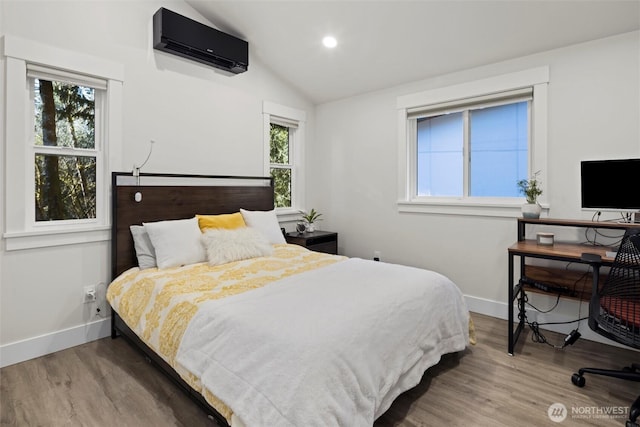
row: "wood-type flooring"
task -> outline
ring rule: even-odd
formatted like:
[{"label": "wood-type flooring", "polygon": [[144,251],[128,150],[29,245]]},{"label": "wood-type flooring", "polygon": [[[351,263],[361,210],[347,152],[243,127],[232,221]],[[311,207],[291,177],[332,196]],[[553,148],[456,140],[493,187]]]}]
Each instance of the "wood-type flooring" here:
[{"label": "wood-type flooring", "polygon": [[[444,426],[623,426],[627,408],[640,394],[640,383],[588,375],[584,389],[571,385],[570,376],[580,367],[589,366],[609,368],[618,368],[640,360],[640,352],[583,340],[561,351],[530,341],[530,331],[521,336],[513,357],[506,354],[506,321],[474,313],[478,343],[463,352],[443,357],[440,363],[426,372],[420,384],[398,397],[390,409],[375,422],[375,427]],[[96,341],[0,369],[0,425],[5,426],[216,426],[206,413],[123,339],[104,338]],[[567,410],[567,419],[558,423],[551,421],[547,412],[551,404],[563,404]],[[546,336],[552,342],[560,343],[565,336],[548,332]]]}]

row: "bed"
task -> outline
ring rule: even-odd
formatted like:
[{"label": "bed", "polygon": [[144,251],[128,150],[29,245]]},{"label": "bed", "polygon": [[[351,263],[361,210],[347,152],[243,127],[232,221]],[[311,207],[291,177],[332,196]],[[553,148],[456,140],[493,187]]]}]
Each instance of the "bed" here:
[{"label": "bed", "polygon": [[[273,184],[270,178],[147,174],[136,177],[123,173],[112,174],[113,230],[112,238],[112,280],[107,293],[112,309],[112,337],[125,336],[222,425],[255,426],[372,425],[399,394],[415,386],[428,368],[438,363],[442,355],[463,350],[469,342],[469,315],[458,287],[439,273],[421,269],[313,252],[284,242],[279,227],[273,225]],[[189,248],[178,251],[179,244],[164,245],[156,233],[167,224],[193,227],[192,222],[237,216],[241,213],[246,225],[232,230],[200,229],[206,258],[164,265],[165,251],[187,253]],[[141,268],[139,240],[134,243],[131,227],[147,230],[155,246],[158,264],[165,268]],[[257,255],[242,252],[252,246],[261,248]]]}]

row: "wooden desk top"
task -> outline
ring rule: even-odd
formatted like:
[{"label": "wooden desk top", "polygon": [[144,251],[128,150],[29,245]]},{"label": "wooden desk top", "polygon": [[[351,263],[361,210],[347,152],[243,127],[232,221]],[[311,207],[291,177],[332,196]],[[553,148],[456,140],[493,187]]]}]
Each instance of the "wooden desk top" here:
[{"label": "wooden desk top", "polygon": [[536,240],[525,240],[514,243],[508,250],[510,254],[525,255],[554,259],[561,259],[573,262],[581,262],[581,257],[582,253],[591,253],[599,255],[602,257],[603,264],[609,264],[613,263],[613,258],[607,257],[606,252],[612,249],[607,246],[597,246],[574,243],[570,243],[556,242],[552,245],[539,245]]}]

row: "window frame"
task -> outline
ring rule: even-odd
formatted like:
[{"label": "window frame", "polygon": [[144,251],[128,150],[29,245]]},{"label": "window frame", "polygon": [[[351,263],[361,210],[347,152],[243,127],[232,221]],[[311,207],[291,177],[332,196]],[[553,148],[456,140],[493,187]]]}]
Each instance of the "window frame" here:
[{"label": "window frame", "polygon": [[521,215],[521,207],[524,202],[524,197],[449,197],[417,196],[417,144],[415,120],[409,120],[410,112],[427,106],[455,102],[462,102],[466,99],[497,96],[501,93],[512,91],[527,87],[533,88],[533,99],[530,106],[531,114],[529,145],[529,173],[540,171],[538,176],[543,186],[543,195],[540,200],[544,211],[548,213],[546,178],[547,136],[547,90],[549,79],[548,66],[526,70],[401,96],[397,98],[398,134],[398,197],[397,206],[399,212],[427,213],[508,217],[517,217]]},{"label": "window frame", "polygon": [[[6,149],[4,162],[6,183],[4,203],[5,219],[3,236],[6,251],[110,240],[109,188],[110,184],[109,174],[111,169],[117,170],[121,168],[122,137],[122,90],[124,70],[122,64],[16,37],[5,35],[3,39],[3,65],[5,88],[4,118],[6,131],[4,136]],[[49,221],[36,223],[34,194],[35,186],[33,130],[33,107],[26,64],[31,64],[64,74],[66,72],[105,80],[107,87],[104,93],[102,109],[104,117],[101,132],[103,136],[101,165],[97,165],[97,180],[96,219]]]},{"label": "window frame", "polygon": [[[291,169],[291,207],[279,207],[275,209],[278,219],[282,221],[293,221],[298,219],[300,210],[304,210],[305,199],[304,194],[304,161],[306,112],[269,101],[263,101],[264,139],[264,176],[271,176],[271,167]],[[289,161],[288,165],[278,164],[271,164],[270,159],[270,131],[272,123],[289,127]]]}]

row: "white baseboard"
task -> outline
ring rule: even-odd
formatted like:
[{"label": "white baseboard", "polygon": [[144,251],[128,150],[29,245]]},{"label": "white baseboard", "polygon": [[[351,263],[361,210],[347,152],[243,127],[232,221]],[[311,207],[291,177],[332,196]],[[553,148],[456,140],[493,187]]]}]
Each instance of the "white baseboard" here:
[{"label": "white baseboard", "polygon": [[7,344],[0,346],[0,368],[42,356],[102,338],[106,337],[110,335],[110,318],[105,318],[86,324],[24,340]]},{"label": "white baseboard", "polygon": [[469,311],[501,319],[507,320],[508,316],[508,307],[506,303],[499,302],[476,297],[465,295],[463,295]]}]

